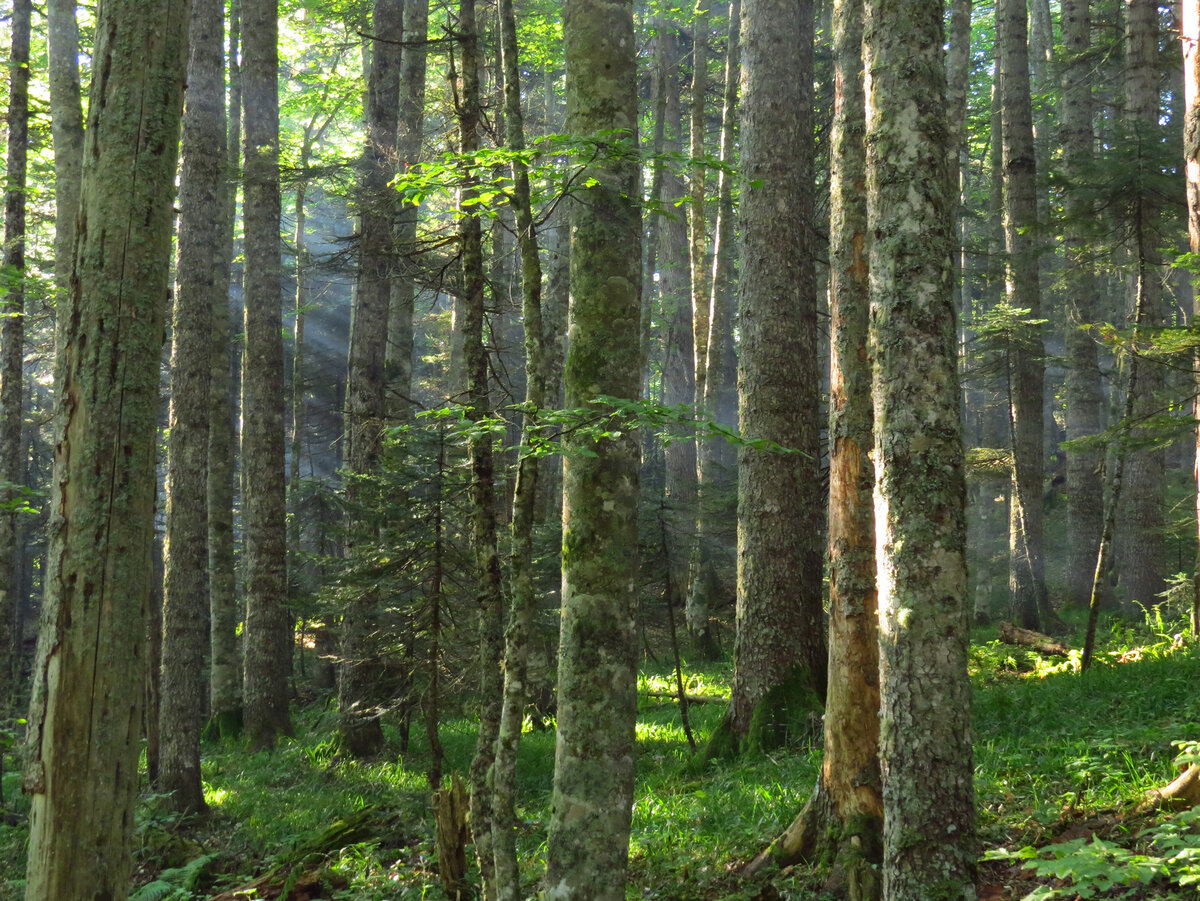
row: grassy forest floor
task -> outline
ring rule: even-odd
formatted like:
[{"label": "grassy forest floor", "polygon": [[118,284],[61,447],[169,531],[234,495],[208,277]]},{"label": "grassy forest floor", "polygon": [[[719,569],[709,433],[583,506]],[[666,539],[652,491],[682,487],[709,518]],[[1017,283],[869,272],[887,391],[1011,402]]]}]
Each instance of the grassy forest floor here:
[{"label": "grassy forest floor", "polygon": [[[1082,677],[1070,662],[999,644],[981,630],[972,649],[977,800],[983,854],[978,892],[983,900],[1062,898],[1195,898],[1200,877],[1200,810],[1172,815],[1141,810],[1144,792],[1172,780],[1180,741],[1200,741],[1200,646],[1173,642],[1169,627],[1115,627],[1097,667]],[[326,698],[314,697],[295,716],[296,736],[272,752],[252,753],[237,744],[205,746],[204,777],[210,814],[183,823],[164,813],[161,797],[144,796],[137,831],[137,901],[204,899],[442,899],[425,772],[429,750],[418,728],[405,755],[393,731],[387,753],[374,764],[334,759],[331,738],[335,716]],[[628,898],[703,899],[833,899],[824,878],[801,866],[747,883],[737,868],[789,823],[814,785],[821,752],[807,747],[717,764],[699,775],[688,770],[689,750],[674,700],[667,671],[652,669],[642,677],[638,738],[640,747]],[[526,733],[520,772],[523,868],[530,887],[542,871],[553,761],[553,732]],[[10,816],[0,827],[0,899],[19,898],[27,827],[17,773],[5,772],[3,786]],[[465,717],[442,725],[447,772],[465,773],[475,744],[472,723]],[[688,693],[718,697],[727,690],[729,667],[690,672]],[[700,740],[719,722],[722,704],[692,704],[692,724]]]}]

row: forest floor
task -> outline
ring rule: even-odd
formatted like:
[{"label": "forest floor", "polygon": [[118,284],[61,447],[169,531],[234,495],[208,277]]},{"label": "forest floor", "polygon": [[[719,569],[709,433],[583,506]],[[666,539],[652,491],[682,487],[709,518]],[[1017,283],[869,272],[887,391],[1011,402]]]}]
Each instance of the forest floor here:
[{"label": "forest floor", "polygon": [[[972,649],[976,785],[981,844],[979,899],[1196,898],[1200,874],[1200,809],[1172,815],[1143,809],[1144,792],[1169,782],[1177,770],[1178,742],[1200,740],[1200,645],[1182,643],[1160,624],[1114,628],[1093,671],[1080,676],[1073,662],[994,642],[994,630],[977,632]],[[143,796],[137,830],[135,901],[329,898],[362,901],[442,898],[425,771],[429,757],[422,730],[415,727],[408,752],[400,754],[398,733],[389,725],[387,753],[371,764],[337,759],[330,738],[336,721],[328,697],[314,696],[295,713],[296,736],[269,752],[253,753],[240,744],[206,745],[203,773],[210,813],[183,822],[165,812],[162,796]],[[637,793],[633,817],[628,898],[722,901],[836,898],[824,875],[802,866],[749,881],[739,876],[740,867],[791,822],[814,784],[821,751],[807,746],[720,763],[697,775],[687,767],[691,754],[680,720],[667,671],[652,666],[641,680]],[[523,743],[519,779],[523,874],[531,893],[543,866],[553,761],[553,731],[529,731]],[[9,821],[0,824],[0,899],[20,898],[26,828],[18,775],[8,771],[2,779]],[[447,772],[466,773],[474,745],[474,725],[465,717],[442,724]],[[727,691],[728,665],[688,671],[688,694],[720,697]],[[691,704],[692,727],[701,741],[721,719],[723,704]]]}]

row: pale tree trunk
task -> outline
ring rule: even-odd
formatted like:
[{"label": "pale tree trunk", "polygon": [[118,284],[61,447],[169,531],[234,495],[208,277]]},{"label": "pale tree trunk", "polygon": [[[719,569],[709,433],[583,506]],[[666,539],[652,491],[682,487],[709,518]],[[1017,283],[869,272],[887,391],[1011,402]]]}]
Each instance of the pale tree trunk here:
[{"label": "pale tree trunk", "polygon": [[159,406],[159,373],[172,227],[172,206],[187,47],[188,3],[110,0],[99,9],[92,60],[95,72],[72,279],[56,367],[55,454],[45,592],[29,721],[25,790],[32,795],[26,899],[124,899],[129,891],[145,664],[144,636],[153,569],[156,423]]},{"label": "pale tree trunk", "polygon": [[[1040,324],[1016,327],[1015,336],[1006,352],[1013,459],[1013,486],[1010,519],[1009,587],[1012,618],[1025,628],[1042,629],[1053,620],[1046,593],[1043,550],[1043,414],[1044,350]],[[1041,293],[1038,272],[1039,253],[1036,170],[1031,111],[1025,0],[1001,0],[996,9],[998,51],[1000,67],[1006,269],[1006,300],[1012,307],[1029,311],[1020,317],[1031,322],[1041,317]]]},{"label": "pale tree trunk", "polygon": [[830,291],[832,300],[830,429],[829,578],[830,597],[829,674],[824,724],[824,757],[816,788],[801,814],[758,860],[786,867],[800,860],[828,860],[845,873],[851,901],[876,901],[881,891],[878,869],[882,854],[883,807],[879,761],[879,682],[875,539],[873,497],[871,374],[867,346],[869,297],[865,127],[862,70],[862,0],[838,0],[833,11],[836,94],[831,149]]},{"label": "pale tree trunk", "polygon": [[869,345],[873,359],[875,497],[881,705],[880,742],[884,811],[883,896],[891,901],[963,901],[974,898],[976,844],[968,681],[963,453],[950,278],[955,197],[941,98],[945,90],[941,6],[914,0],[888,4],[867,0],[864,35],[867,98],[867,174],[871,272]]},{"label": "pale tree trunk", "polygon": [[[697,543],[700,559],[696,567],[687,615],[689,628],[703,654],[715,654],[717,650],[711,615],[713,604],[726,593],[725,586],[733,585],[732,532],[729,523],[736,483],[736,452],[733,445],[721,439],[709,439],[699,443],[701,486]],[[706,348],[704,411],[719,425],[730,428],[737,426],[737,364],[733,333],[735,299],[733,282],[734,242],[733,172],[723,170],[718,177],[718,200],[710,294],[709,332]],[[732,0],[729,9],[729,29],[724,81],[720,158],[727,167],[734,163],[738,95],[741,0]]]},{"label": "pale tree trunk", "polygon": [[[492,841],[493,819],[492,794],[487,777],[494,761],[502,707],[503,679],[500,665],[504,650],[503,627],[503,601],[498,551],[492,438],[486,431],[477,429],[469,441],[471,544],[474,553],[478,623],[479,730],[470,772],[470,812],[485,899],[495,899],[495,859]],[[459,237],[461,248],[463,316],[458,324],[462,334],[463,360],[465,365],[467,417],[477,424],[489,415],[488,356],[484,341],[485,319],[485,281],[481,223],[477,209],[470,204],[479,189],[473,177],[468,177],[461,191]],[[458,106],[461,153],[468,154],[479,151],[482,120],[479,47],[474,0],[460,0],[458,34],[462,49],[462,91]]]},{"label": "pale tree trunk", "polygon": [[180,213],[172,332],[170,424],[166,492],[165,567],[159,719],[161,742],[158,789],[170,795],[169,806],[180,813],[206,809],[201,781],[199,744],[206,692],[209,627],[207,488],[211,369],[210,335],[214,309],[227,292],[227,283],[221,282],[216,247],[221,246],[221,186],[225,157],[223,3],[218,0],[193,0],[190,31],[190,53],[182,132],[182,160],[179,199]]},{"label": "pale tree trunk", "polygon": [[766,746],[784,741],[818,711],[825,692],[826,656],[821,590],[825,501],[819,469],[819,399],[813,213],[812,45],[814,24],[812,3],[789,0],[745,0],[742,10],[741,253],[741,338],[739,366],[740,428],[746,440],[772,442],[791,451],[746,446],[741,449],[739,473],[737,626],[734,681],[727,723],[737,738]]},{"label": "pale tree trunk", "polygon": [[[660,238],[658,249],[661,296],[661,315],[666,323],[662,375],[663,403],[673,406],[685,406],[694,403],[697,389],[694,340],[693,294],[689,256],[688,223],[684,216],[685,188],[676,164],[667,162],[662,176]],[[691,434],[676,435],[663,449],[665,468],[665,494],[663,506],[665,553],[671,583],[683,593],[691,588],[690,570],[695,542],[697,483],[696,442]],[[682,153],[682,113],[680,97],[679,41],[675,27],[665,20],[658,21],[657,50],[660,88],[663,92],[663,153],[676,158]]]},{"label": "pale tree trunk", "polygon": [[[1184,2],[1182,6],[1183,65],[1185,104],[1183,151],[1187,189],[1187,219],[1190,253],[1200,254],[1200,7],[1195,3]],[[1193,635],[1200,634],[1200,559],[1198,559],[1191,623]],[[1196,433],[1196,472],[1197,492],[1195,502],[1198,527],[1200,527],[1200,427]],[[1197,392],[1194,415],[1200,421],[1200,349],[1194,356],[1195,377]],[[1193,294],[1192,324],[1200,323],[1200,290]]]},{"label": "pale tree trunk", "polygon": [[211,367],[207,495],[209,560],[211,672],[210,677],[210,731],[221,737],[237,735],[241,728],[241,671],[237,627],[241,618],[236,595],[233,518],[235,432],[233,422],[234,392],[230,335],[232,328],[229,289],[234,246],[234,226],[240,154],[241,80],[237,61],[240,41],[240,3],[236,0],[229,6],[229,93],[226,152],[221,189],[221,236],[214,248],[221,291],[214,291],[210,347]]},{"label": "pale tree trunk", "polygon": [[[387,359],[389,409],[396,418],[405,419],[412,413],[413,336],[416,236],[418,209],[415,205],[399,203],[395,222],[396,270],[391,280],[389,311]],[[428,29],[429,0],[406,0],[403,15],[405,45],[401,57],[399,112],[397,125],[396,154],[397,167],[403,169],[420,162],[424,123],[427,59],[425,41]]]},{"label": "pale tree trunk", "polygon": [[[564,468],[563,551],[563,597],[558,676],[558,730],[551,820],[549,824],[545,897],[550,901],[620,901],[624,898],[634,781],[637,664],[635,633],[639,443],[637,436],[626,433],[587,444],[589,455],[567,452]],[[566,407],[587,407],[598,394],[634,401],[641,396],[642,353],[639,341],[641,289],[639,167],[633,152],[637,146],[636,46],[631,0],[600,4],[579,0],[567,0],[563,16],[567,79],[567,132],[597,144],[597,156],[580,175],[572,209],[570,343],[566,368]]]},{"label": "pale tree trunk", "polygon": [[74,231],[79,202],[84,134],[79,67],[79,38],[75,0],[47,0],[48,76],[51,99],[51,131],[54,154],[55,180],[55,284],[60,296],[66,292],[74,256]]},{"label": "pale tree trunk", "polygon": [[709,272],[707,254],[706,165],[701,161],[705,152],[707,73],[707,40],[709,28],[709,0],[699,0],[693,12],[692,40],[693,44],[689,145],[690,169],[689,246],[695,382],[694,402],[698,410],[703,409],[707,359],[707,344],[710,328]]},{"label": "pale tree trunk", "polygon": [[15,0],[12,19],[9,88],[3,260],[5,271],[2,283],[7,292],[0,300],[0,492],[0,715],[7,715],[14,698],[20,658],[20,643],[15,631],[20,591],[21,552],[19,546],[18,485],[23,482],[25,457],[22,439],[23,360],[24,356],[26,188],[28,151],[29,63],[32,11],[30,0]]},{"label": "pale tree trunk", "polygon": [[[393,174],[398,109],[403,0],[375,0],[373,8],[365,148],[360,183],[360,218],[359,265],[351,328],[346,400],[346,462],[350,478],[347,552],[351,558],[366,559],[376,548],[379,538],[377,477],[382,449],[382,433],[387,412],[385,370],[391,275],[395,249],[392,236],[395,209],[393,192],[388,186]],[[344,751],[358,758],[375,754],[382,748],[383,736],[377,705],[378,658],[373,636],[377,630],[381,599],[376,591],[366,588],[356,592],[342,613],[342,658],[338,683],[340,717],[338,738]]]},{"label": "pale tree trunk", "polygon": [[[511,609],[505,641],[503,700],[493,772],[494,798],[493,838],[498,901],[520,901],[521,895],[516,840],[516,767],[528,688],[529,660],[538,596],[535,582],[533,536],[537,507],[539,459],[527,453],[519,459],[513,505],[511,585]],[[539,414],[546,404],[544,329],[541,308],[542,274],[533,219],[528,172],[524,164],[515,160],[512,167],[514,181],[513,202],[521,266],[522,314],[524,332],[526,391],[520,446],[529,448],[535,435]],[[506,141],[509,150],[520,152],[526,147],[521,106],[517,34],[512,0],[499,0],[499,25],[505,105]]]},{"label": "pale tree trunk", "polygon": [[[1160,222],[1162,202],[1145,181],[1152,177],[1153,165],[1148,159],[1160,137],[1160,115],[1158,45],[1158,3],[1151,0],[1130,0],[1125,7],[1125,138],[1136,150],[1136,163],[1142,170],[1136,195],[1129,204],[1125,229],[1132,243],[1129,251],[1136,273],[1127,278],[1127,310],[1141,310],[1137,325],[1153,328],[1164,324]],[[1127,459],[1124,502],[1118,509],[1117,548],[1121,593],[1129,612],[1137,612],[1136,604],[1148,607],[1159,601],[1156,595],[1165,589],[1165,450],[1157,449],[1131,449]],[[1132,421],[1125,424],[1135,436],[1144,431],[1134,425],[1159,410],[1164,380],[1164,368],[1151,361],[1139,367],[1137,390],[1131,406]]]},{"label": "pale tree trunk", "polygon": [[244,255],[245,345],[242,387],[242,457],[244,477],[243,518],[245,542],[246,604],[244,671],[244,726],[254,747],[271,747],[279,734],[291,734],[286,683],[291,668],[292,628],[286,594],[286,512],[284,450],[284,414],[280,232],[281,201],[279,176],[278,39],[277,0],[242,0],[244,120]]},{"label": "pale tree trunk", "polygon": [[[1096,280],[1090,248],[1089,231],[1094,214],[1082,182],[1093,160],[1093,105],[1091,93],[1092,64],[1083,56],[1091,47],[1090,0],[1064,0],[1062,7],[1062,30],[1066,57],[1063,78],[1060,130],[1067,187],[1064,198],[1064,243],[1066,258],[1066,345],[1068,360],[1066,383],[1067,438],[1072,441],[1101,431],[1102,390],[1096,342],[1083,328],[1096,320]],[[1101,452],[1094,448],[1067,449],[1067,487],[1069,552],[1067,582],[1067,603],[1080,608],[1088,604],[1103,518],[1103,495],[1099,471]]]}]

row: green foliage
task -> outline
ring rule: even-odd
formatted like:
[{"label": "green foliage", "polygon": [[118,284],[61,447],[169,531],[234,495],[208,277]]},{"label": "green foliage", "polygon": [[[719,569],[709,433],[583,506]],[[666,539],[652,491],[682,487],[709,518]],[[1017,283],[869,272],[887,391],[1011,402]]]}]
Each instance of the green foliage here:
[{"label": "green foliage", "polygon": [[157,878],[143,886],[131,894],[129,901],[189,901],[196,896],[193,892],[201,875],[208,866],[216,860],[215,855],[205,854],[193,859],[182,867],[166,869],[160,872]]}]

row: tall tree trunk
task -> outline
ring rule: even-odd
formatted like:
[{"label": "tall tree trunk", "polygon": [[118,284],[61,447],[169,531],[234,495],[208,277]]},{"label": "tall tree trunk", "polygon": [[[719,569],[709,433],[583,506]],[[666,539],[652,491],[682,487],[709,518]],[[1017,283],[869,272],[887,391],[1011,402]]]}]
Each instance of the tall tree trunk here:
[{"label": "tall tree trunk", "polygon": [[47,0],[48,73],[51,98],[51,131],[54,154],[55,180],[55,284],[60,297],[66,293],[73,263],[75,223],[79,205],[84,134],[79,67],[79,37],[76,13],[78,4],[73,0]]},{"label": "tall tree trunk", "polygon": [[[493,821],[492,794],[487,777],[494,761],[502,708],[503,680],[500,664],[503,654],[503,601],[498,551],[492,439],[488,430],[477,429],[469,440],[471,529],[471,543],[475,558],[476,598],[478,614],[478,664],[480,722],[475,751],[470,770],[470,814],[486,900],[495,899],[495,860],[492,839]],[[460,234],[464,315],[461,326],[466,379],[467,417],[478,424],[490,414],[488,383],[488,357],[484,340],[485,318],[485,281],[481,223],[474,202],[479,189],[473,175],[466,179],[460,195]],[[462,93],[458,105],[461,153],[470,154],[479,150],[482,121],[479,44],[474,0],[460,0],[458,34],[462,49]]]},{"label": "tall tree trunk", "polygon": [[110,0],[99,9],[92,59],[94,70],[74,267],[56,368],[55,455],[45,592],[29,721],[25,788],[32,796],[26,899],[108,898],[119,901],[128,895],[145,665],[144,637],[153,568],[156,424],[159,404],[159,371],[171,238],[172,206],[186,57],[189,3]]},{"label": "tall tree trunk", "polygon": [[[528,689],[529,661],[538,596],[535,581],[533,540],[539,478],[539,458],[526,452],[519,460],[513,504],[511,586],[511,609],[505,643],[503,700],[492,780],[495,792],[493,837],[498,901],[518,901],[522,898],[516,844],[516,766]],[[522,313],[524,332],[526,390],[520,447],[530,447],[535,436],[540,413],[546,405],[546,385],[544,335],[541,306],[542,274],[535,231],[527,166],[516,157],[511,167],[514,181],[513,202],[521,265]],[[519,153],[526,148],[520,90],[517,32],[512,0],[500,0],[498,11],[505,105],[506,141],[509,150]]]},{"label": "tall tree trunk", "polygon": [[[1190,253],[1200,254],[1200,6],[1185,1],[1182,6],[1182,33],[1184,89],[1186,109],[1184,118],[1183,149],[1187,189],[1187,221]],[[1193,635],[1200,634],[1200,559],[1198,559],[1191,623]],[[1195,502],[1198,529],[1200,526],[1200,427],[1196,432],[1196,472],[1197,490]],[[1195,377],[1197,392],[1194,415],[1200,422],[1200,349],[1194,356]],[[1200,290],[1193,294],[1192,324],[1200,323]]]},{"label": "tall tree trunk", "polygon": [[1044,348],[1041,335],[1041,293],[1038,272],[1039,253],[1036,170],[1033,140],[1027,36],[1026,5],[1024,0],[1001,0],[996,9],[1001,92],[1007,304],[1028,313],[1017,314],[1023,319],[1007,352],[1013,464],[1013,486],[1010,519],[1010,555],[1009,580],[1012,617],[1026,628],[1039,629],[1051,621],[1044,575],[1042,482],[1043,478],[1043,416]]},{"label": "tall tree trunk", "polygon": [[[1132,242],[1129,252],[1135,271],[1127,280],[1127,311],[1140,310],[1138,325],[1153,328],[1164,324],[1161,261],[1162,233],[1160,223],[1162,202],[1152,184],[1156,170],[1156,153],[1161,134],[1158,50],[1158,4],[1152,0],[1130,0],[1125,7],[1125,133],[1138,183],[1127,213],[1126,228]],[[1117,541],[1121,594],[1133,613],[1135,603],[1149,608],[1165,588],[1165,451],[1161,448],[1131,450],[1128,454],[1124,503],[1118,511]],[[1139,367],[1136,393],[1132,401],[1130,427],[1158,411],[1164,383],[1164,368],[1152,361]],[[1144,431],[1134,427],[1133,436]]]},{"label": "tall tree trunk", "polygon": [[[568,453],[564,465],[563,553],[563,597],[558,676],[558,728],[552,809],[547,848],[547,897],[567,901],[619,901],[624,898],[633,793],[637,671],[635,632],[639,440],[627,433],[589,443],[590,454]],[[589,406],[599,394],[632,401],[641,397],[640,297],[641,289],[639,166],[632,152],[637,146],[636,48],[631,0],[601,4],[567,0],[563,19],[567,75],[567,131],[595,144],[598,152],[582,173],[571,211],[571,337],[566,368],[566,407],[572,409]]]},{"label": "tall tree trunk", "polygon": [[231,736],[241,732],[241,672],[237,628],[240,618],[236,594],[233,516],[235,467],[234,462],[234,382],[230,335],[233,327],[229,297],[240,152],[241,80],[238,59],[241,29],[239,0],[233,0],[229,7],[229,89],[226,154],[221,183],[221,235],[213,250],[217,257],[219,291],[213,293],[210,356],[211,367],[207,496],[209,560],[211,673],[210,678],[210,729],[220,736]]},{"label": "tall tree trunk", "polygon": [[[389,407],[394,416],[402,419],[410,415],[412,407],[413,318],[415,294],[415,276],[416,230],[419,210],[417,205],[400,203],[395,222],[396,270],[391,281],[389,308],[387,367],[391,399]],[[406,0],[403,16],[405,45],[401,57],[399,108],[396,145],[397,166],[406,168],[420,162],[424,123],[427,60],[428,0]]]},{"label": "tall tree trunk", "polygon": [[[734,163],[738,97],[741,0],[732,0],[729,9],[729,30],[725,65],[720,155],[724,167],[718,178],[718,205],[709,306],[709,334],[707,338],[703,410],[718,424],[731,429],[737,426],[737,364],[733,330],[735,300],[733,283],[734,241],[733,173],[728,169]],[[700,558],[689,598],[691,603],[686,612],[690,631],[703,655],[717,652],[711,614],[713,603],[725,593],[723,587],[733,584],[733,530],[730,526],[733,496],[736,489],[736,452],[733,445],[720,438],[699,442],[701,485],[697,543]]]},{"label": "tall tree trunk", "polygon": [[698,0],[693,13],[692,42],[692,73],[689,142],[690,173],[689,224],[689,246],[692,319],[694,335],[695,406],[703,410],[707,360],[707,345],[710,328],[709,270],[707,263],[707,234],[706,185],[707,166],[703,159],[705,152],[707,73],[707,40],[709,29],[709,0]]},{"label": "tall tree trunk", "polygon": [[244,724],[253,746],[271,747],[279,734],[291,734],[287,687],[292,648],[292,625],[286,597],[286,514],[283,411],[284,407],[280,233],[281,204],[279,174],[278,41],[277,0],[242,0],[244,115],[244,253],[245,345],[242,392],[243,429],[242,452],[244,479],[243,516],[245,541],[246,607],[244,669]]},{"label": "tall tree trunk", "polygon": [[864,37],[867,96],[867,171],[870,247],[870,346],[873,358],[875,496],[881,704],[880,741],[884,813],[883,896],[891,901],[958,901],[974,897],[976,843],[968,677],[963,454],[950,279],[955,198],[942,101],[944,86],[942,6],[917,0],[889,3],[867,0]]},{"label": "tall tree trunk", "polygon": [[[351,329],[346,402],[346,460],[351,479],[349,485],[350,513],[348,552],[362,559],[372,553],[379,541],[377,476],[382,449],[382,432],[387,411],[385,373],[391,274],[395,250],[392,238],[395,207],[389,183],[393,175],[400,82],[403,0],[374,0],[367,111],[367,142],[363,157],[360,190],[359,269]],[[342,663],[339,674],[340,742],[346,752],[359,757],[374,755],[382,748],[383,736],[374,694],[378,671],[372,637],[377,630],[380,598],[375,590],[365,589],[355,595],[343,612]]]},{"label": "tall tree trunk", "polygon": [[160,691],[160,790],[170,795],[169,805],[180,813],[204,810],[199,744],[208,675],[210,614],[209,610],[207,492],[211,367],[210,335],[214,310],[227,291],[214,248],[220,247],[223,209],[221,193],[225,151],[223,3],[218,0],[193,0],[190,30],[190,52],[182,131],[179,229],[172,332],[170,429],[168,457],[162,661]]},{"label": "tall tree trunk", "polygon": [[5,294],[0,299],[0,713],[8,713],[15,695],[20,645],[15,635],[21,553],[18,540],[19,485],[23,482],[25,457],[22,439],[23,363],[24,358],[26,189],[28,149],[29,67],[32,12],[31,0],[14,0],[12,23],[7,120],[8,137],[7,144],[3,261]]},{"label": "tall tree trunk", "polygon": [[879,762],[879,666],[873,490],[871,370],[866,365],[869,303],[865,120],[862,72],[862,0],[838,0],[833,11],[836,94],[831,149],[831,297],[832,301],[830,429],[829,580],[830,595],[829,674],[824,725],[825,752],[817,786],[800,816],[760,859],[786,866],[801,860],[829,859],[846,873],[851,901],[877,901],[882,887],[877,873],[882,855],[883,806]]},{"label": "tall tree trunk", "polygon": [[[1064,241],[1066,257],[1067,312],[1065,341],[1068,359],[1066,383],[1067,438],[1071,441],[1100,432],[1102,393],[1096,341],[1083,328],[1096,320],[1096,281],[1090,249],[1089,232],[1094,213],[1083,182],[1093,160],[1093,105],[1091,93],[1092,63],[1084,57],[1091,46],[1090,0],[1064,0],[1062,7],[1062,30],[1066,57],[1063,77],[1060,130],[1067,187],[1064,199]],[[1067,487],[1069,552],[1067,581],[1068,603],[1079,608],[1088,604],[1103,518],[1103,497],[1099,471],[1101,453],[1092,447],[1067,449]]]},{"label": "tall tree trunk", "polygon": [[824,698],[827,665],[821,592],[825,502],[819,470],[819,406],[813,193],[812,67],[813,7],[807,0],[745,0],[742,10],[741,340],[739,365],[740,427],[747,440],[772,442],[792,452],[749,446],[741,448],[739,474],[737,628],[734,677],[728,724],[741,740],[749,736],[755,718],[764,731],[750,740],[767,744],[783,740],[797,717],[804,724]]}]

